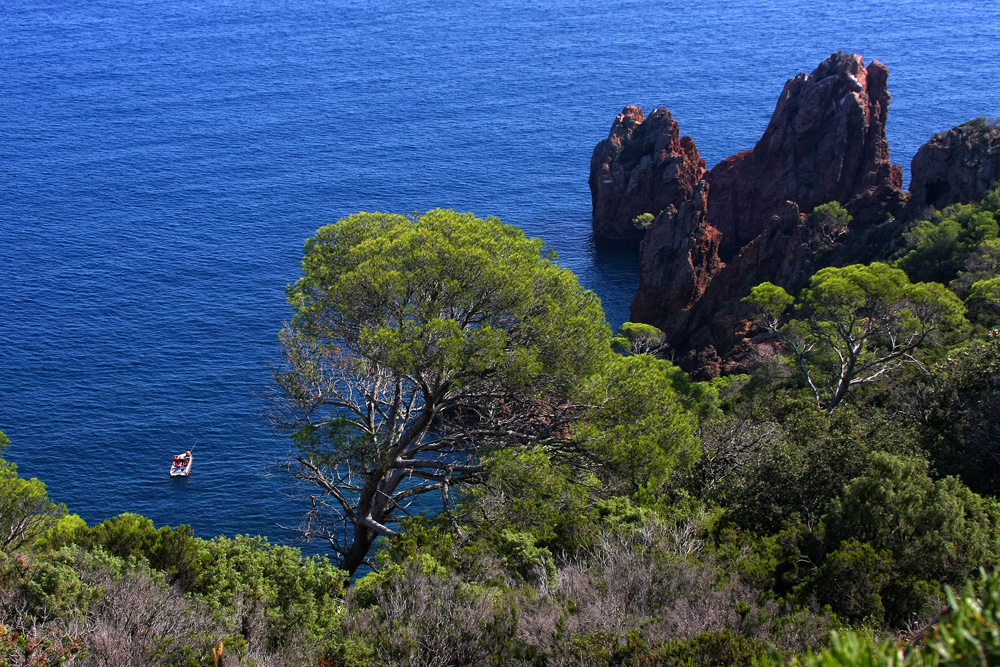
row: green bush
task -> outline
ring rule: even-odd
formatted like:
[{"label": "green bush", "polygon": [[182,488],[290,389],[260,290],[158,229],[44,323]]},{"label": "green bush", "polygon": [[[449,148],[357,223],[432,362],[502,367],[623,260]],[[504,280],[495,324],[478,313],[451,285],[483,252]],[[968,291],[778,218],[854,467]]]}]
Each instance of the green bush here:
[{"label": "green bush", "polygon": [[966,583],[961,593],[948,589],[949,608],[940,620],[920,635],[913,637],[910,642],[897,644],[888,640],[880,641],[870,636],[851,631],[832,634],[830,647],[819,652],[792,657],[789,661],[775,653],[761,660],[760,667],[986,667],[1000,663],[1000,572],[993,570],[988,574],[981,570],[979,577]]},{"label": "green bush", "polygon": [[912,613],[920,611],[920,582],[936,582],[954,586],[959,585],[980,567],[1000,560],[1000,542],[997,537],[1000,526],[1000,507],[995,500],[979,497],[952,476],[935,482],[929,475],[927,461],[874,452],[870,457],[870,470],[847,484],[840,498],[831,501],[826,517],[832,546],[852,540],[869,544],[874,550],[890,552],[894,563],[892,585],[881,590],[890,622],[900,622]]}]

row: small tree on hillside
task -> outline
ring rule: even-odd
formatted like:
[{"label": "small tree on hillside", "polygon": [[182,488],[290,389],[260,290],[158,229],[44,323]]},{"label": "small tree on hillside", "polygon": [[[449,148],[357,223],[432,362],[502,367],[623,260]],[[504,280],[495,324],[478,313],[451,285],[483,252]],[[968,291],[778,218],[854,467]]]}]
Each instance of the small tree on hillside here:
[{"label": "small tree on hillside", "polygon": [[306,244],[302,278],[287,291],[295,316],[281,334],[285,362],[275,375],[283,407],[277,419],[292,431],[298,449],[288,469],[310,489],[311,506],[300,526],[303,537],[325,539],[351,574],[364,562],[376,537],[396,535],[395,525],[415,498],[436,492],[447,510],[450,488],[482,479],[481,454],[497,447],[552,446],[570,436],[569,423],[584,409],[571,401],[576,387],[612,359],[609,331],[597,296],[581,287],[573,274],[549,260],[542,243],[493,218],[484,220],[447,210],[434,210],[421,217],[360,213],[321,229]]},{"label": "small tree on hillside", "polygon": [[[952,330],[964,324],[964,306],[955,295],[938,283],[910,283],[904,272],[881,263],[829,268],[818,271],[796,301],[782,288],[769,283],[758,284],[743,301],[753,306],[759,322],[778,337],[793,357],[818,406],[832,412],[854,386],[876,380],[909,361],[916,361],[913,353],[939,332]],[[794,316],[785,323],[785,312],[794,303]]]},{"label": "small tree on hillside", "polygon": [[[65,513],[65,507],[50,501],[44,483],[35,478],[25,479],[18,476],[16,465],[0,458],[0,552],[11,552],[21,548],[32,541],[53,526]],[[0,455],[3,454],[9,442],[6,436],[0,431]]]}]

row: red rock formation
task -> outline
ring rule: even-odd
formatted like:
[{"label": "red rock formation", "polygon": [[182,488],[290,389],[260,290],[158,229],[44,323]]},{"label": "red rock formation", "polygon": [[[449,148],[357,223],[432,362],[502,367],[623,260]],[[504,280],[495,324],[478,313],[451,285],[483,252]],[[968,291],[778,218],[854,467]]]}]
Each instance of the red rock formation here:
[{"label": "red rock formation", "polygon": [[866,227],[902,209],[901,168],[890,163],[885,124],[889,103],[886,67],[875,61],[866,69],[861,56],[834,54],[809,75],[801,74],[786,83],[765,133],[754,149],[729,158],[704,175],[707,183],[692,193],[692,200],[666,210],[654,222],[640,248],[640,286],[633,302],[631,319],[661,327],[685,368],[700,377],[749,369],[774,352],[770,341],[754,337],[746,308],[740,301],[752,286],[767,280],[796,291],[816,269],[836,260],[838,243],[824,238],[802,213],[828,201],[838,201],[854,214],[851,237],[860,240]]},{"label": "red rock formation", "polygon": [[884,201],[901,198],[902,171],[889,162],[889,149],[885,134],[885,123],[888,112],[887,68],[876,60],[866,69],[860,55],[835,54],[818,66],[810,75],[800,74],[786,83],[765,133],[752,151],[740,153],[715,166],[705,177],[711,185],[709,220],[723,233],[721,253],[724,260],[735,255],[739,249],[765,231],[768,221],[786,201],[795,201],[804,212],[820,204],[835,200],[849,208],[862,208],[862,200],[874,198]]},{"label": "red rock formation", "polygon": [[592,195],[594,235],[596,239],[638,242],[645,232],[633,224],[633,219],[645,213],[656,215],[670,205],[677,207],[684,201],[691,198],[694,187],[701,180],[705,165],[690,137],[680,137],[678,125],[666,108],[657,108],[645,119],[641,107],[629,105],[616,118],[608,138],[595,146],[591,162],[589,182]]},{"label": "red rock formation", "polygon": [[911,164],[910,206],[916,209],[929,206],[940,209],[952,203],[968,203],[980,200],[1000,181],[1000,125],[995,119],[991,122],[983,117],[965,123],[946,132],[936,134],[918,150]]},{"label": "red rock formation", "polygon": [[[669,280],[670,271],[683,266],[684,252],[674,259],[668,270],[658,273],[661,279],[666,278],[659,292],[648,290],[638,292],[632,306],[632,320],[653,324],[663,330],[682,367],[700,380],[717,376],[721,373],[747,372],[775,354],[774,340],[754,329],[749,308],[740,301],[753,285],[768,279],[794,292],[802,287],[813,273],[824,265],[834,246],[821,232],[818,225],[801,214],[797,205],[789,200],[768,220],[767,231],[749,243],[726,265],[719,261],[702,263],[700,293],[689,303],[679,305],[662,300],[645,301],[656,294],[681,296],[686,290]],[[718,238],[718,231],[703,221],[691,238]],[[688,284],[687,271],[678,272],[680,286]],[[658,229],[654,222],[643,248]],[[640,277],[643,281],[646,268],[643,261]]]},{"label": "red rock formation", "polygon": [[[632,305],[633,319],[637,321],[634,313],[649,313],[649,317],[640,321],[653,323],[674,338],[687,327],[691,308],[702,296],[715,274],[724,267],[718,256],[721,234],[706,221],[708,194],[708,184],[702,180],[694,189],[691,199],[682,203],[677,210],[672,204],[654,220],[641,244],[640,284],[644,286],[636,295]],[[668,313],[669,319],[661,318]]]},{"label": "red rock formation", "polygon": [[794,293],[806,284],[813,273],[824,265],[825,255],[834,248],[818,230],[818,226],[801,213],[794,202],[786,201],[768,222],[766,231],[748,244],[721,270],[715,275],[700,299],[689,310],[687,326],[683,329],[672,327],[670,319],[663,322],[670,330],[668,338],[679,350],[687,354],[678,361],[698,379],[706,379],[725,373],[747,372],[775,354],[774,339],[754,328],[749,307],[741,301],[751,287],[765,280],[781,285]]}]

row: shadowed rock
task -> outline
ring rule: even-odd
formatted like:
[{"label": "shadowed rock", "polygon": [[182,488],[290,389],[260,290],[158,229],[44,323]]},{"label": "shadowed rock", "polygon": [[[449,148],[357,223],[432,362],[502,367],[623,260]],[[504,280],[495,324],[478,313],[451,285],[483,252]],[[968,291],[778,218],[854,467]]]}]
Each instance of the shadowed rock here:
[{"label": "shadowed rock", "polygon": [[[645,288],[638,290],[632,305],[632,319],[636,320],[636,313],[650,316],[641,321],[654,324],[666,332],[669,339],[686,330],[689,323],[690,309],[700,299],[713,278],[724,266],[718,256],[721,234],[706,221],[709,185],[703,180],[694,189],[692,199],[681,203],[678,210],[672,204],[654,220],[641,244],[640,283]],[[669,318],[659,317],[668,314]]]},{"label": "shadowed rock", "polygon": [[910,208],[917,209],[930,206],[940,209],[955,203],[969,203],[980,200],[1000,181],[1000,125],[996,119],[979,118],[965,123],[946,132],[936,134],[918,150],[911,163]]}]

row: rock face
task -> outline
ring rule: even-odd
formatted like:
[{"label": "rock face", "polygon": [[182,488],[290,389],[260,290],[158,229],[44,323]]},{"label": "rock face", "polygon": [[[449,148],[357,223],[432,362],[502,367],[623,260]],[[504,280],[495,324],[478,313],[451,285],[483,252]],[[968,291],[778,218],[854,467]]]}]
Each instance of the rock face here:
[{"label": "rock face", "polygon": [[646,232],[632,223],[634,219],[645,213],[656,215],[671,205],[678,207],[685,201],[691,199],[694,187],[702,179],[705,163],[690,137],[680,137],[678,125],[666,108],[659,107],[645,118],[641,107],[629,105],[618,115],[607,138],[595,147],[591,162],[589,181],[593,206],[593,229],[595,239],[638,243]]},{"label": "rock face", "polygon": [[709,185],[701,180],[695,187],[691,199],[682,203],[678,209],[671,205],[654,220],[640,247],[640,284],[646,287],[638,292],[632,305],[633,313],[638,312],[654,314],[671,313],[670,319],[657,318],[656,325],[667,333],[668,339],[674,338],[688,326],[692,306],[698,302],[714,277],[724,266],[719,258],[718,251],[721,238],[721,233],[706,221]]},{"label": "rock face", "polygon": [[[663,320],[668,329],[668,341],[675,341],[675,349],[682,352],[677,361],[697,379],[706,379],[728,373],[747,372],[776,353],[775,342],[769,334],[755,330],[748,307],[740,301],[752,286],[766,280],[779,284],[794,293],[803,287],[813,273],[835,256],[837,248],[821,233],[818,225],[802,214],[794,202],[786,201],[768,221],[767,230],[745,246],[723,269],[717,272],[699,300],[688,309],[682,318],[671,317]],[[686,319],[683,329],[676,325]]]},{"label": "rock face", "polygon": [[888,200],[901,197],[902,169],[890,163],[885,127],[889,106],[888,69],[876,60],[866,69],[860,55],[835,54],[818,66],[810,75],[800,74],[786,83],[765,133],[752,151],[737,154],[714,167],[705,177],[711,185],[709,220],[723,235],[720,255],[727,261],[754,238],[767,231],[767,223],[787,201],[794,201],[805,213],[820,204],[835,200],[849,209],[862,209],[864,199]]},{"label": "rock face", "polygon": [[919,208],[930,206],[940,209],[952,203],[968,203],[982,199],[1000,179],[1000,124],[995,120],[989,121],[983,117],[963,124],[948,131],[934,135],[931,140],[920,148],[911,163],[910,207]]},{"label": "rock face", "polygon": [[[794,291],[817,269],[836,260],[839,246],[861,237],[866,228],[903,209],[902,169],[890,163],[885,127],[889,104],[887,69],[876,61],[866,68],[860,55],[834,54],[809,75],[801,74],[786,83],[765,133],[753,149],[728,158],[704,175],[705,182],[693,187],[688,200],[676,201],[686,190],[675,186],[668,191],[673,200],[654,199],[645,188],[643,201],[664,202],[664,210],[653,222],[640,247],[640,286],[632,305],[631,319],[662,328],[684,368],[700,378],[749,369],[774,352],[770,342],[753,334],[747,308],[739,301],[753,285],[768,280]],[[615,179],[615,168],[632,178],[623,166],[633,160],[605,159],[611,148],[600,148],[619,136],[635,141],[637,127],[628,107],[615,123],[610,139],[598,146],[590,173],[593,193],[595,173],[606,174],[607,185],[626,183],[614,191],[623,193],[614,200],[620,219],[650,210],[632,206],[630,180]],[[827,239],[804,214],[829,201],[841,202],[855,217],[846,239]],[[643,188],[659,182],[656,162],[651,157],[641,172]],[[594,194],[595,226],[598,220],[599,200]],[[693,147],[683,154],[698,155]]]}]

